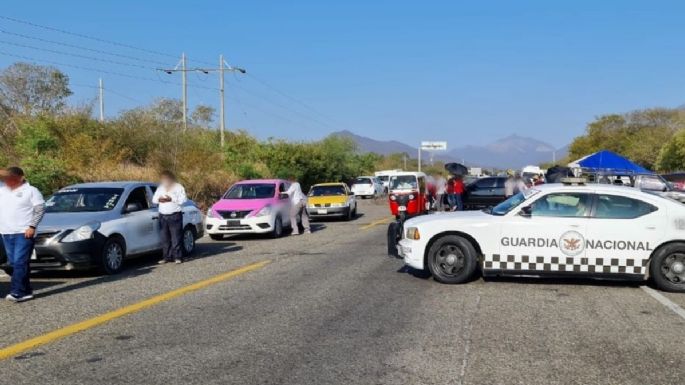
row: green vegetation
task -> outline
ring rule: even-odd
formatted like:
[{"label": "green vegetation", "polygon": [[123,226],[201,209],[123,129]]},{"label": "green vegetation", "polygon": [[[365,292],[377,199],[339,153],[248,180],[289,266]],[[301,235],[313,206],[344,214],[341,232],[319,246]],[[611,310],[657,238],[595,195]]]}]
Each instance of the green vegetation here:
[{"label": "green vegetation", "polygon": [[17,164],[25,168],[30,182],[48,194],[67,184],[85,181],[118,180],[156,180],[159,171],[166,169],[174,170],[186,186],[191,198],[205,205],[221,194],[236,180],[246,178],[295,176],[306,186],[323,181],[347,181],[361,174],[372,172],[381,158],[374,154],[359,154],[351,140],[338,137],[332,137],[312,142],[292,142],[281,140],[260,141],[243,131],[227,133],[225,148],[220,148],[219,133],[211,128],[213,111],[209,106],[198,106],[191,114],[191,121],[187,131],[183,131],[180,101],[160,98],[149,105],[122,112],[118,116],[103,123],[93,119],[91,107],[71,108],[66,105],[66,99],[71,93],[68,86],[68,77],[54,68],[18,63],[0,72],[0,167]]},{"label": "green vegetation", "polygon": [[659,171],[685,170],[685,109],[674,109],[656,108],[652,109],[634,111],[624,114],[614,114],[602,116],[589,124],[585,134],[576,138],[572,143],[569,150],[569,161],[604,149],[616,152],[623,155],[649,169]]}]

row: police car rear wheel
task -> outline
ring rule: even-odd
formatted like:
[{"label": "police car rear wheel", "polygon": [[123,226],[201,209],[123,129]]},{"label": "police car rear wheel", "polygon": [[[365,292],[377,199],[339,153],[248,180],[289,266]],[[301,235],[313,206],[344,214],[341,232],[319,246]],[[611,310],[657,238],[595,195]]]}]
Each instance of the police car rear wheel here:
[{"label": "police car rear wheel", "polygon": [[685,292],[685,244],[681,243],[675,243],[663,247],[658,250],[652,259],[650,267],[651,271],[651,275],[657,287],[662,290],[676,292]]},{"label": "police car rear wheel", "polygon": [[442,283],[454,284],[467,282],[473,275],[477,266],[476,251],[472,244],[467,240],[462,237],[455,235],[447,235],[436,240],[430,248],[428,256],[428,267],[435,280]]}]

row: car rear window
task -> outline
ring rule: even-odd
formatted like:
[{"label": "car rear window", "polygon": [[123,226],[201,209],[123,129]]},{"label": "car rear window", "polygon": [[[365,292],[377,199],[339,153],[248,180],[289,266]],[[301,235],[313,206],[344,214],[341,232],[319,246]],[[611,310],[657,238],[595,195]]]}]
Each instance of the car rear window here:
[{"label": "car rear window", "polygon": [[600,194],[598,197],[595,213],[595,218],[614,219],[631,219],[640,217],[650,213],[656,211],[657,207],[643,201],[622,196]]},{"label": "car rear window", "polygon": [[372,182],[370,178],[357,178],[356,180],[355,178],[354,184],[372,184]]},{"label": "car rear window", "polygon": [[314,186],[311,190],[309,196],[338,196],[347,195],[344,187],[340,186]]}]

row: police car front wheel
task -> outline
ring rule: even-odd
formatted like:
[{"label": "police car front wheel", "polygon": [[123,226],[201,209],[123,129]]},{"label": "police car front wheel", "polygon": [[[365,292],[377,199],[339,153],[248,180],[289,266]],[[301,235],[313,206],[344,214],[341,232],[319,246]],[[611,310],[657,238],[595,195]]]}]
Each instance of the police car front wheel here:
[{"label": "police car front wheel", "polygon": [[653,280],[657,287],[662,290],[674,292],[685,292],[685,243],[678,242],[666,245],[658,249],[655,253],[650,264],[650,272]]},{"label": "police car front wheel", "polygon": [[454,284],[467,282],[473,275],[477,266],[477,253],[474,247],[469,241],[462,237],[457,235],[445,235],[434,242],[430,248],[427,257],[427,263],[434,280],[443,283]]}]

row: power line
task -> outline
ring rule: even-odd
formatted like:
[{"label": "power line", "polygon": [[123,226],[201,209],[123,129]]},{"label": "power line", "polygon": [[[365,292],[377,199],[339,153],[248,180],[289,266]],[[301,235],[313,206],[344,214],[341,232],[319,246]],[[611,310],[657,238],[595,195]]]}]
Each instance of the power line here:
[{"label": "power line", "polygon": [[[149,78],[127,74],[99,69],[90,67],[86,67],[64,63],[45,59],[37,59],[32,57],[0,51],[0,55],[4,55],[30,61],[46,63],[59,66],[71,67],[72,68],[104,74],[129,78],[146,81],[157,82],[172,85],[181,85],[178,83],[172,82],[159,79]],[[219,90],[216,88],[194,85],[188,85],[191,87],[212,90]]]},{"label": "power line", "polygon": [[311,112],[316,114],[320,117],[325,119],[329,119],[329,118],[312,107],[306,103],[284,92],[273,86],[264,80],[259,78],[255,76],[250,72],[247,76],[260,83],[264,86],[281,95],[282,96],[287,98],[301,105],[306,108]]},{"label": "power line", "polygon": [[[81,38],[108,44],[151,54],[168,57],[178,57],[172,54],[135,46],[101,38],[80,33],[73,32],[58,28],[43,25],[35,23],[6,16],[0,15],[0,19],[6,20],[12,22],[46,30],[56,32]],[[205,64],[209,64],[206,61]]]},{"label": "power line", "polygon": [[105,59],[84,55],[76,54],[68,52],[44,48],[23,44],[0,40],[0,44],[4,44],[41,51],[79,58],[111,64],[127,66],[140,68],[145,69],[153,69],[152,67],[148,67],[141,65],[122,62]]},{"label": "power line", "polygon": [[165,65],[165,63],[158,61],[122,54],[91,48],[68,43],[52,40],[42,38],[18,33],[12,32],[6,30],[0,29],[0,33],[22,38],[41,42],[45,43],[58,45],[66,47],[78,49],[91,52],[96,53],[118,57],[126,59],[160,65]]}]

